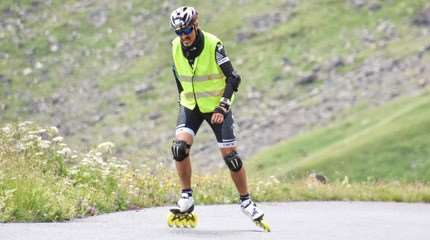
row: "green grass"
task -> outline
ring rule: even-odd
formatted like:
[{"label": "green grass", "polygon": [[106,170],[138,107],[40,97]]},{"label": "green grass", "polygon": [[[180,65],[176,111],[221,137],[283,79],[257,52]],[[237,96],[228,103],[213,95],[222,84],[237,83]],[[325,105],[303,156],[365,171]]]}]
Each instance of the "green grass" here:
[{"label": "green grass", "polygon": [[[116,114],[106,106],[107,116],[89,131],[97,135],[106,135],[112,128],[124,126],[138,127],[142,122],[141,116],[155,109],[163,115],[158,121],[155,132],[167,132],[170,127],[174,125],[175,117],[169,117],[176,114],[176,88],[170,70],[171,63],[170,42],[175,36],[169,28],[168,17],[171,9],[166,9],[156,1],[133,1],[133,9],[128,13],[126,4],[117,0],[108,3],[97,1],[76,12],[70,12],[70,6],[80,2],[76,0],[54,1],[50,7],[46,21],[30,21],[23,23],[26,29],[31,29],[34,34],[30,37],[21,37],[19,46],[12,41],[10,33],[6,32],[5,38],[1,39],[0,51],[10,54],[9,60],[0,61],[0,72],[13,80],[12,90],[16,95],[6,97],[5,92],[0,90],[0,101],[7,104],[8,108],[0,117],[0,122],[20,121],[32,118],[47,122],[51,121],[47,115],[40,114],[32,115],[28,112],[16,112],[28,103],[19,94],[27,93],[38,100],[48,99],[59,90],[79,86],[84,82],[92,81],[96,82],[101,91],[114,91],[120,89],[125,89],[115,100],[127,102],[126,110]],[[237,106],[249,107],[245,97],[247,88],[255,87],[269,99],[287,91],[292,81],[297,80],[298,75],[325,63],[335,56],[346,57],[352,54],[356,55],[357,61],[352,65],[345,66],[340,70],[347,72],[357,67],[366,59],[377,56],[400,58],[415,53],[428,43],[428,39],[415,37],[420,30],[410,25],[411,19],[427,2],[423,0],[382,2],[382,7],[379,11],[371,12],[365,8],[357,10],[345,1],[317,0],[300,1],[288,20],[264,31],[256,31],[252,21],[279,12],[285,15],[287,0],[272,0],[270,4],[254,0],[239,4],[235,1],[227,0],[208,3],[200,1],[187,1],[182,4],[192,4],[199,10],[200,18],[199,23],[202,29],[215,34],[223,40],[227,53],[243,79],[237,101]],[[398,37],[383,48],[371,48],[362,42],[359,33],[366,28],[373,34],[382,21],[390,21],[395,25]],[[124,62],[118,70],[101,73],[102,69],[119,60],[117,44],[133,33],[144,38],[137,43],[144,52],[144,56]],[[102,7],[108,9],[108,19],[104,26],[98,29],[89,22],[90,13]],[[136,133],[126,138],[122,136],[111,136],[119,146],[136,146],[141,140],[141,135]],[[0,9],[31,9],[31,1],[8,1],[0,3]],[[134,86],[144,83],[153,83],[154,89],[143,98],[134,97]],[[46,33],[55,37],[60,44],[60,49],[57,53],[50,52]],[[72,74],[63,76],[62,70],[67,64],[67,57],[73,57],[77,65],[72,67]],[[21,70],[34,66],[35,61],[41,61],[45,67],[40,70],[34,69],[33,73],[24,77]],[[254,33],[254,36],[240,43],[236,41],[238,32]],[[285,73],[283,69],[283,58],[288,58],[293,64],[292,72]],[[146,14],[142,23],[134,24],[131,18],[143,12]],[[81,136],[77,134],[68,140],[78,146]],[[137,153],[145,156],[145,150],[135,149],[130,153],[130,159]],[[32,14],[39,15],[48,7],[44,6],[33,10]],[[34,49],[34,57],[25,57],[24,50]],[[77,32],[79,37],[72,41],[71,32]],[[97,139],[91,139],[91,144],[96,144]],[[99,106],[104,104],[96,102],[91,104]],[[89,51],[91,55],[85,56],[84,51]],[[113,31],[108,34],[108,28]],[[374,33],[379,37],[380,33]]]},{"label": "green grass", "polygon": [[313,130],[264,150],[249,161],[251,171],[267,176],[271,175],[296,178],[305,176],[311,172],[318,172],[326,175],[330,179],[341,179],[347,176],[355,181],[380,180],[389,181],[396,180],[410,182],[430,180],[430,139],[426,131],[430,126],[430,98],[427,92],[420,96],[403,99],[369,111],[359,111],[348,115],[343,119],[327,127]]}]

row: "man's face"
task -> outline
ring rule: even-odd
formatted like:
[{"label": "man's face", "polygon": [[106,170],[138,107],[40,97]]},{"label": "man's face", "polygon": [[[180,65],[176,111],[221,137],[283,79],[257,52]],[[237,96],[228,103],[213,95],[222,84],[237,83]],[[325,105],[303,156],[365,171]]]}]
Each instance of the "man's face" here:
[{"label": "man's face", "polygon": [[[180,36],[181,41],[183,45],[187,47],[191,46],[194,42],[196,38],[196,31],[194,26],[189,27],[193,29],[192,30],[188,35],[186,29],[183,31],[179,31],[181,35]],[[177,32],[178,34],[178,31]]]}]

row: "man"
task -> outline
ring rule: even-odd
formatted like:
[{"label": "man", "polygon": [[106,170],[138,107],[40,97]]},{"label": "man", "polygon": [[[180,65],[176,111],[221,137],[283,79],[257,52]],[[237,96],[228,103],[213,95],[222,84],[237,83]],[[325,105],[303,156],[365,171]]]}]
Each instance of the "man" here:
[{"label": "man", "polygon": [[264,214],[251,199],[248,189],[245,169],[236,148],[236,141],[233,129],[234,121],[230,107],[234,97],[234,92],[237,92],[241,79],[239,75],[235,72],[231,63],[225,52],[222,42],[215,36],[199,29],[197,18],[199,13],[192,7],[183,6],[171,12],[170,25],[178,36],[172,42],[172,51],[174,64],[173,71],[178,88],[179,94],[180,107],[176,130],[176,139],[172,146],[172,153],[176,163],[176,167],[182,187],[181,197],[177,203],[178,207],[177,212],[184,213],[191,213],[194,208],[194,202],[192,197],[191,178],[190,149],[193,143],[193,138],[204,120],[210,125],[216,137],[220,151],[231,173],[231,177],[239,193],[240,205],[244,213],[251,217],[255,221],[261,221]]}]

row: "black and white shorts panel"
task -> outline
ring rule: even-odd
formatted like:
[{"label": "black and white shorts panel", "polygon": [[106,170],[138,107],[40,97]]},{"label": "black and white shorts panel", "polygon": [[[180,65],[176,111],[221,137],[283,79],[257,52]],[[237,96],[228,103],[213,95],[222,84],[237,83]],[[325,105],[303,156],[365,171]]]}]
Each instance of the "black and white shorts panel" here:
[{"label": "black and white shorts panel", "polygon": [[181,106],[179,110],[176,129],[176,135],[182,132],[186,132],[194,137],[197,133],[201,125],[204,120],[209,124],[215,135],[218,143],[218,148],[227,148],[236,146],[235,125],[233,115],[231,111],[226,114],[223,124],[211,124],[211,119],[212,113],[202,113],[197,109],[191,110]]},{"label": "black and white shorts panel", "polygon": [[188,133],[194,137],[197,133],[204,119],[203,116],[201,116],[194,111],[195,110],[190,110],[182,106],[181,106],[179,110],[177,121],[176,131],[176,135],[182,132],[184,132]]},{"label": "black and white shorts panel", "polygon": [[233,114],[230,110],[225,116],[223,124],[210,124],[210,119],[208,122],[212,129],[216,137],[218,143],[218,147],[220,148],[224,148],[235,147],[236,145],[235,126]]}]

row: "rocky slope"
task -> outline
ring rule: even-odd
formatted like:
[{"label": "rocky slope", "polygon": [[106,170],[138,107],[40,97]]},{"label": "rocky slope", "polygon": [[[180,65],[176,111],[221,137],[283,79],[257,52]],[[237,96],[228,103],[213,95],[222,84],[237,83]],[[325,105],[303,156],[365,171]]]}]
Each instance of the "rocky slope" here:
[{"label": "rocky slope", "polygon": [[[383,103],[401,96],[414,94],[430,84],[430,13],[430,6],[423,1],[380,1],[350,0],[337,3],[311,1],[306,3],[290,0],[280,0],[261,7],[257,1],[226,1],[216,6],[196,5],[201,11],[201,25],[225,38],[227,51],[244,79],[234,111],[240,138],[240,149],[245,158],[267,146],[312,127],[325,124],[345,114],[356,106],[364,107]],[[58,126],[63,135],[68,136],[72,144],[82,148],[107,140],[115,141],[119,155],[139,162],[170,161],[169,145],[172,138],[176,116],[175,104],[176,92],[169,69],[169,42],[173,37],[168,27],[166,17],[178,3],[174,1],[125,2],[117,1],[35,1],[23,3],[8,1],[0,4],[0,122],[28,119]],[[349,29],[333,27],[333,36],[309,43],[303,40],[318,30],[317,19],[310,23],[306,15],[318,14],[313,10],[320,8],[325,11],[347,11],[361,18]],[[204,125],[193,148],[197,166],[206,168],[223,165],[208,127]],[[244,8],[243,17],[236,18],[226,8]],[[332,42],[339,44],[330,50],[319,45]],[[336,24],[323,18],[320,26]],[[225,17],[217,19],[217,12]],[[342,34],[343,41],[336,40]]]}]

